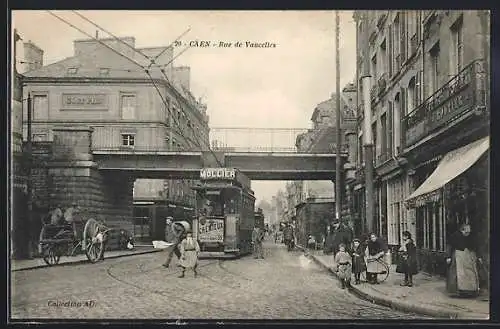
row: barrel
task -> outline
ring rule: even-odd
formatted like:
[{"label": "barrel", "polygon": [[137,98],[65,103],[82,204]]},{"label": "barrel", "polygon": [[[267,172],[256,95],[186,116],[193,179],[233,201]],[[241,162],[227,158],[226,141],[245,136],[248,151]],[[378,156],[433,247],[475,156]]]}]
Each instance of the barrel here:
[{"label": "barrel", "polygon": [[186,221],[178,221],[173,223],[172,229],[174,233],[177,237],[179,237],[183,234],[188,232],[192,232],[190,223]]}]

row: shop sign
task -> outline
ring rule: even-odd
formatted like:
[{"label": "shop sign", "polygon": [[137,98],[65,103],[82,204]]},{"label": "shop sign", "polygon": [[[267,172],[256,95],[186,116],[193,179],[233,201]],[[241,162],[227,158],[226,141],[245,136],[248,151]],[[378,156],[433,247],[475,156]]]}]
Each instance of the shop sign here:
[{"label": "shop sign", "polygon": [[107,95],[103,94],[63,94],[62,97],[64,107],[81,107],[88,108],[96,107],[101,108],[107,105]]},{"label": "shop sign", "polygon": [[224,242],[224,219],[212,219],[206,221],[203,223],[199,222],[198,233],[198,238],[200,242]]}]

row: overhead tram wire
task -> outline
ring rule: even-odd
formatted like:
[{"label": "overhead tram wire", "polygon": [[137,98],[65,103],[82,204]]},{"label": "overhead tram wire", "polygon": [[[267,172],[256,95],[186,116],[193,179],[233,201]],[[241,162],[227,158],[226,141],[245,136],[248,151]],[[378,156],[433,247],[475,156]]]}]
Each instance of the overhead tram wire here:
[{"label": "overhead tram wire", "polygon": [[[49,10],[47,10],[48,13],[56,18],[66,24],[99,43],[112,51],[122,57],[137,65],[146,73],[153,84],[166,108],[170,115],[173,116],[172,111],[168,106],[159,89],[149,71],[142,65],[136,61],[114,49],[88,33],[77,27],[63,18],[53,13]],[[190,141],[195,142],[196,146],[202,148],[201,144],[182,134],[182,128],[179,123],[173,120],[179,129],[179,135],[185,139]],[[221,168],[223,165],[217,157],[214,151],[210,147],[209,141],[207,144],[209,151],[213,154],[216,161]],[[189,47],[186,47],[185,51]],[[180,54],[176,56],[177,58]],[[176,89],[174,85],[174,89]],[[171,62],[170,61],[167,65]]]},{"label": "overhead tram wire", "polygon": [[166,47],[158,54],[152,59],[150,64],[148,67],[148,69],[152,66],[159,57],[170,47],[182,37],[186,34],[191,30],[191,27],[189,27],[189,28],[176,38],[170,45]]},{"label": "overhead tram wire", "polygon": [[133,59],[118,51],[96,38],[88,33],[77,27],[63,18],[55,14],[49,10],[46,11],[46,12],[68,25],[75,29],[84,34],[90,38],[95,40],[97,41],[104,46],[120,56],[134,63],[138,66],[144,69],[144,66]]},{"label": "overhead tram wire", "polygon": [[[111,47],[104,43],[100,40],[80,29],[72,24],[66,20],[49,11],[47,11],[48,13],[57,18],[63,22],[94,40],[98,42],[109,49],[140,67],[143,70],[134,72],[142,72],[147,73],[145,67],[129,57],[123,54]],[[182,134],[182,129],[179,129],[179,133],[183,138],[188,139],[190,138],[183,135]],[[167,110],[172,114],[170,108],[169,110],[167,106]],[[151,75],[149,73],[148,76],[152,79]],[[201,147],[198,142],[197,146]],[[165,102],[164,100],[164,104],[166,105]],[[180,125],[179,128],[181,128]]]},{"label": "overhead tram wire", "polygon": [[118,41],[124,44],[131,49],[144,57],[150,62],[151,58],[142,52],[131,45],[125,42],[121,39],[112,33],[108,31],[96,23],[92,21],[86,17],[75,10],[72,10],[72,12],[87,22],[91,24],[100,29]]}]

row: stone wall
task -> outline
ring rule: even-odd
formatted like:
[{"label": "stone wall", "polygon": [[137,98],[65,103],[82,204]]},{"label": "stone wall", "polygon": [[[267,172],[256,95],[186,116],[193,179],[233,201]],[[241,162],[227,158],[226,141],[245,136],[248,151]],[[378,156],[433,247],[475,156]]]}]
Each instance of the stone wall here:
[{"label": "stone wall", "polygon": [[[24,224],[34,231],[41,229],[42,217],[46,215],[49,210],[57,206],[63,209],[70,207],[73,202],[77,203],[81,210],[80,216],[84,221],[90,218],[94,218],[105,223],[108,227],[127,230],[132,233],[133,179],[121,173],[103,173],[98,170],[97,165],[92,159],[90,144],[91,129],[85,127],[81,128],[66,128],[54,129],[54,140],[53,144],[45,143],[35,143],[33,149],[34,165],[32,170],[33,194],[36,205],[35,224]],[[117,246],[114,240],[108,244],[108,249],[115,249]]]}]

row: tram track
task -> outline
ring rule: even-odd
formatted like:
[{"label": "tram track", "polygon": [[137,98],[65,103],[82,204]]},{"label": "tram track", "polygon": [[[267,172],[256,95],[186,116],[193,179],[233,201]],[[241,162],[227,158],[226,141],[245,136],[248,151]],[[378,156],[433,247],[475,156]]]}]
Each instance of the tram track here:
[{"label": "tram track", "polygon": [[[112,279],[124,285],[130,286],[143,292],[151,293],[165,297],[173,297],[165,291],[154,289],[149,289],[142,286],[138,284],[127,281],[121,278],[117,274],[112,273],[112,269],[119,264],[114,264],[107,268],[106,271],[107,275]],[[176,299],[183,301],[190,304],[206,307],[206,303],[186,298],[180,296],[188,294],[191,290],[183,287],[183,285],[176,286]],[[246,315],[251,317],[251,314],[247,313],[242,310],[234,311],[226,308],[213,305],[210,305],[210,309],[211,308],[238,315],[246,314]],[[180,273],[181,271],[177,270],[170,273],[167,273],[166,276],[172,276]],[[198,266],[198,268],[206,267],[214,264],[216,262],[210,262],[203,265]],[[139,270],[143,273],[148,273],[149,271]]]}]

